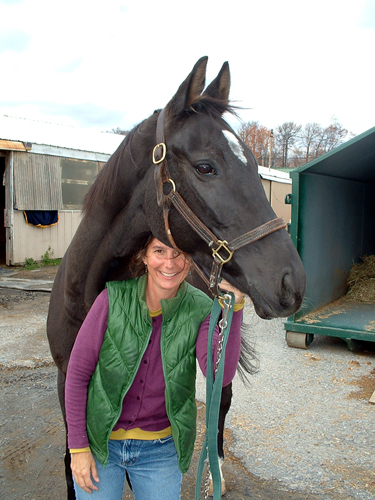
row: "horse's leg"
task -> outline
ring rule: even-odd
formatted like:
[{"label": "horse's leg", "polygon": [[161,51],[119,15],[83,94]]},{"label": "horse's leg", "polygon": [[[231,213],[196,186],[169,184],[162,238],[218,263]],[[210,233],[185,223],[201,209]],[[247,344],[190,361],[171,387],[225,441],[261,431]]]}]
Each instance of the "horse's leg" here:
[{"label": "horse's leg", "polygon": [[67,489],[67,500],[76,500],[73,481],[72,473],[70,464],[71,460],[67,442],[67,426],[66,422],[65,401],[65,375],[62,371],[58,370],[57,382],[58,394],[59,399],[62,413],[66,430],[66,449],[64,461],[65,463],[65,474]]},{"label": "horse's leg", "polygon": [[[223,386],[220,404],[219,416],[218,427],[218,452],[220,469],[221,479],[221,495],[225,495],[226,491],[226,485],[224,477],[222,471],[222,466],[224,462],[223,436],[226,416],[229,410],[231,405],[232,393],[232,382],[228,385],[224,387]],[[213,494],[213,487],[212,480],[211,478],[209,488],[209,495],[212,496]]]},{"label": "horse's leg", "polygon": [[231,405],[232,395],[232,383],[222,388],[222,392],[220,406],[218,426],[218,454],[221,459],[224,460],[223,439],[224,428],[226,415],[229,411]]}]

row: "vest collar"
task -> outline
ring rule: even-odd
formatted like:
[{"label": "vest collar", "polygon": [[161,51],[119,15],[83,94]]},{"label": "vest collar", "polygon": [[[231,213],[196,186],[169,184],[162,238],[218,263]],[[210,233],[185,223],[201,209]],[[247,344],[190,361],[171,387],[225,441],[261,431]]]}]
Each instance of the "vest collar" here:
[{"label": "vest collar", "polygon": [[[187,287],[185,280],[181,284],[175,297],[167,300],[163,299],[161,301],[161,306],[162,310],[163,322],[171,318],[177,310],[181,303],[186,293]],[[138,285],[138,295],[139,301],[141,305],[142,313],[147,316],[148,321],[150,317],[148,308],[146,302],[146,287],[148,278],[147,273],[139,278]]]}]

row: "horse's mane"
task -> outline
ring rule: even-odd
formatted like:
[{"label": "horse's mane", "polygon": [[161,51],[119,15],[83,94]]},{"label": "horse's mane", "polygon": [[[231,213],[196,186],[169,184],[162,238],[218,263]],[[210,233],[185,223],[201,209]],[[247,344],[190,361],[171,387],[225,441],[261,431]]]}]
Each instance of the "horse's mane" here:
[{"label": "horse's mane", "polygon": [[132,162],[134,162],[131,154],[130,143],[134,135],[143,122],[133,128],[125,137],[123,141],[115,152],[109,159],[103,168],[99,173],[94,183],[88,192],[85,197],[83,208],[83,215],[89,213],[92,209],[96,207],[99,200],[106,200],[111,199],[118,190],[118,185],[120,169],[123,168],[124,155],[127,151]]},{"label": "horse's mane", "polygon": [[228,100],[219,99],[203,94],[200,99],[191,105],[191,107],[195,112],[200,113],[205,113],[217,119],[221,118],[223,114],[227,112],[237,117],[236,107]]},{"label": "horse's mane", "polygon": [[236,106],[235,106],[228,100],[219,99],[208,95],[202,94],[199,99],[191,104],[189,108],[185,110],[180,114],[178,118],[182,119],[194,113],[205,114],[216,120],[221,119],[225,113],[229,113],[238,118],[237,109],[240,109]]}]

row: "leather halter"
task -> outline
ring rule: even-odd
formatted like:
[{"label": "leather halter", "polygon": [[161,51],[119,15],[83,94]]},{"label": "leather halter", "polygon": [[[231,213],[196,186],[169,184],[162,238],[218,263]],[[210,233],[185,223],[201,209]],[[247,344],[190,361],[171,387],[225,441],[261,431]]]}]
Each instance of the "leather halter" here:
[{"label": "leather halter", "polygon": [[170,177],[166,157],[167,149],[164,137],[164,108],[160,113],[158,117],[156,133],[156,145],[153,151],[153,162],[155,166],[154,176],[156,188],[157,202],[163,209],[163,216],[165,225],[166,233],[171,244],[175,249],[179,250],[173,238],[169,224],[169,219],[170,203],[174,206],[192,228],[207,244],[212,250],[213,261],[211,270],[210,279],[208,280],[201,269],[193,262],[195,269],[208,286],[212,294],[217,297],[222,295],[219,290],[219,282],[222,266],[226,263],[230,261],[235,251],[245,246],[261,239],[270,234],[286,227],[286,225],[281,218],[275,218],[256,228],[236,238],[229,243],[225,240],[219,240],[210,230],[193,212],[188,206],[177,191],[175,183]]}]

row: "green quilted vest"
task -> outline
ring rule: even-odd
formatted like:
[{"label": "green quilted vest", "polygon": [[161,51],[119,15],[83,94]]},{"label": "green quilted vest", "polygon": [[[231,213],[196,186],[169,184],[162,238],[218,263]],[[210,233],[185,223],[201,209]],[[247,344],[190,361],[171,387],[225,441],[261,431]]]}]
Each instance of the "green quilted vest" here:
[{"label": "green quilted vest", "polygon": [[[133,382],[152,333],[152,322],[145,300],[145,294],[147,279],[146,275],[138,279],[107,283],[109,302],[108,324],[99,356],[99,360],[89,385],[87,405],[87,430],[91,449],[101,463],[106,466],[108,459],[108,439],[121,413],[123,400]],[[166,409],[179,459],[179,466],[182,473],[188,470],[193,452],[196,433],[195,381],[196,377],[196,340],[200,325],[209,314],[212,306],[212,300],[202,292],[183,281],[175,298],[161,301],[163,319],[161,337],[161,348],[163,369],[166,386],[165,395]]]}]

